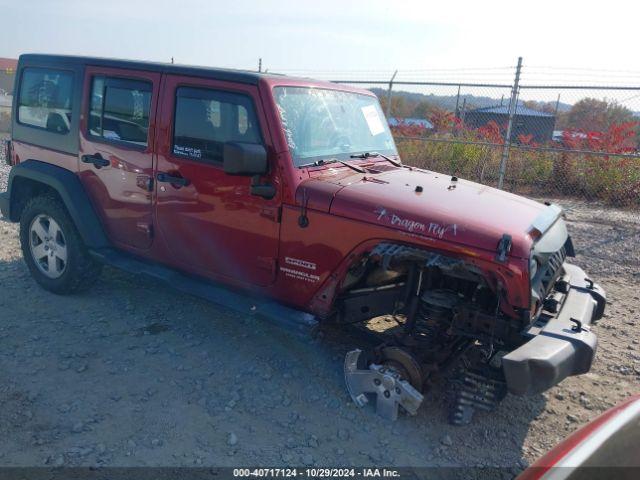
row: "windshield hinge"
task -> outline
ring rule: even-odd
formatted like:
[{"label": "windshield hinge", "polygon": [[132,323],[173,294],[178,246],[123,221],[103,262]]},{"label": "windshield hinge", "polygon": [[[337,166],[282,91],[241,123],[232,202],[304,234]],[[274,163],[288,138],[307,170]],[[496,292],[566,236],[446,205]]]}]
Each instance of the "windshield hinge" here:
[{"label": "windshield hinge", "polygon": [[307,190],[305,187],[303,190],[303,195],[301,209],[300,214],[298,218],[298,225],[302,228],[306,228],[309,224],[309,220],[307,214],[307,208],[309,199],[307,194]]}]

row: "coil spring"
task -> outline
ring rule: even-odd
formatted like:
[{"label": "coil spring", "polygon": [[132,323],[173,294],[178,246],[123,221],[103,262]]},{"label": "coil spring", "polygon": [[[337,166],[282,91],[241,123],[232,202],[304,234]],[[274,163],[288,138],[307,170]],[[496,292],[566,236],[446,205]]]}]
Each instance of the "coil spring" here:
[{"label": "coil spring", "polygon": [[446,307],[421,301],[416,316],[416,320],[412,334],[413,338],[422,342],[432,343],[437,342],[445,332],[448,327],[451,316],[451,309]]}]

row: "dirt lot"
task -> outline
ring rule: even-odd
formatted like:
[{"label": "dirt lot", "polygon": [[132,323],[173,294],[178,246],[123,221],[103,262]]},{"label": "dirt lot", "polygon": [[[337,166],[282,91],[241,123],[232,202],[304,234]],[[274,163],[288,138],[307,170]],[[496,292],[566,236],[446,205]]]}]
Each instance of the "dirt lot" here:
[{"label": "dirt lot", "polygon": [[[605,317],[595,329],[601,339],[596,362],[590,374],[566,380],[546,394],[529,398],[508,397],[496,412],[479,414],[471,427],[448,426],[442,391],[430,391],[417,418],[403,416],[394,424],[379,419],[371,408],[356,409],[345,391],[342,375],[343,354],[353,346],[332,341],[295,337],[261,320],[224,311],[207,302],[185,296],[155,282],[108,269],[88,293],[69,297],[55,296],[36,286],[21,258],[17,226],[0,219],[0,466],[68,465],[153,466],[317,465],[330,466],[385,464],[399,466],[448,465],[507,466],[506,477],[516,473],[572,431],[631,394],[640,391],[640,223],[638,212],[626,212],[561,201],[567,209],[570,228],[579,254],[576,260],[606,288],[611,302]],[[1,159],[0,190],[5,189],[7,169]]]}]

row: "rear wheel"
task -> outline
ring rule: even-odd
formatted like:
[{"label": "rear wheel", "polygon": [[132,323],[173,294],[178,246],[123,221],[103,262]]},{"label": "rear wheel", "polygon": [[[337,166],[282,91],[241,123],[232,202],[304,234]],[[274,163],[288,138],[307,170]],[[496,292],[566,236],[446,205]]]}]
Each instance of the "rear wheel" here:
[{"label": "rear wheel", "polygon": [[34,279],[44,288],[56,294],[65,294],[74,292],[90,286],[101,270],[101,265],[91,258],[73,222],[59,199],[53,195],[43,195],[31,199],[23,210],[20,221],[20,239],[24,259]]}]

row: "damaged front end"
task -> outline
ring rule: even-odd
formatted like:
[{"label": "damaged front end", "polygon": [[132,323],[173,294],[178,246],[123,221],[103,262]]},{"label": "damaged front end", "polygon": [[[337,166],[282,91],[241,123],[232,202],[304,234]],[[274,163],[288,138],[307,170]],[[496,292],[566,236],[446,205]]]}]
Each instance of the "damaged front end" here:
[{"label": "damaged front end", "polygon": [[[406,395],[380,397],[386,390],[379,391],[375,383],[381,381],[380,370],[392,376],[397,376],[410,384],[416,392],[423,393],[439,376],[451,379],[451,391],[454,398],[451,419],[454,423],[463,423],[469,420],[475,409],[492,409],[505,394],[504,382],[499,375],[487,374],[491,360],[503,345],[519,338],[520,326],[500,310],[500,297],[486,281],[482,271],[471,263],[410,246],[382,243],[350,270],[344,283],[345,289],[338,302],[337,322],[366,329],[372,345],[379,344],[370,349],[365,360],[351,351],[345,364],[345,376],[349,391],[355,403],[362,406],[367,395],[377,394],[376,404],[378,413],[388,419],[396,419],[398,409],[415,412],[417,402],[422,402],[422,396]],[[363,368],[355,368],[356,360]]]},{"label": "damaged front end", "polygon": [[[388,419],[396,419],[400,409],[414,415],[423,399],[422,394],[439,379],[446,380],[451,401],[450,421],[455,424],[469,424],[475,410],[492,410],[508,392],[515,394],[534,394],[546,390],[566,377],[588,371],[595,353],[596,337],[590,330],[590,324],[601,317],[606,303],[604,292],[577,267],[565,263],[566,255],[573,255],[573,247],[557,207],[551,207],[531,226],[533,245],[530,270],[531,309],[515,309],[505,303],[507,284],[492,282],[476,263],[446,256],[417,247],[388,243],[379,244],[351,267],[344,281],[336,306],[338,323],[366,332],[372,346],[366,353],[359,350],[350,352],[345,363],[345,377],[349,391],[356,405],[362,406],[375,394],[378,413]],[[509,261],[510,236],[505,235],[497,246],[495,262],[503,265]]]}]

